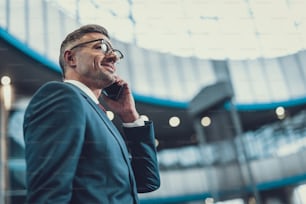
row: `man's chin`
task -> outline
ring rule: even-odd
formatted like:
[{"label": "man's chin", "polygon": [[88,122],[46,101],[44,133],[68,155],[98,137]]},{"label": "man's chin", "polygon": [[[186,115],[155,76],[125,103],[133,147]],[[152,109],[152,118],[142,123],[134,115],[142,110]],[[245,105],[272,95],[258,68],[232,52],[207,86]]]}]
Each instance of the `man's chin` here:
[{"label": "man's chin", "polygon": [[111,85],[116,82],[116,78],[114,77],[111,79],[110,79],[108,83],[107,82],[105,87],[107,87]]}]

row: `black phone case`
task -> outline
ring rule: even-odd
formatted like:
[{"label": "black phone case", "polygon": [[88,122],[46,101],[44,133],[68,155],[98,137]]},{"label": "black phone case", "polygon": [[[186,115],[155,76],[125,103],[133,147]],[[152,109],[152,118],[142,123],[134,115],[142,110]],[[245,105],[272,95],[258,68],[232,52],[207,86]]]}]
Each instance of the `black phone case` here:
[{"label": "black phone case", "polygon": [[124,87],[117,84],[119,83],[113,83],[113,84],[107,87],[102,91],[104,95],[105,95],[111,99],[114,100],[118,100],[122,92],[123,88]]}]

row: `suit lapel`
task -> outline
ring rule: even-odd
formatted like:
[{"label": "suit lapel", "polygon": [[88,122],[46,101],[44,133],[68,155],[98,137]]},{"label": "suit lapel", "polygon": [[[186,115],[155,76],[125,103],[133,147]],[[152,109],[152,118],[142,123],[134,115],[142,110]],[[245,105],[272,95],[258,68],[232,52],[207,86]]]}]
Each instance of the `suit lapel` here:
[{"label": "suit lapel", "polygon": [[[93,107],[98,114],[99,116],[105,124],[109,130],[115,138],[119,144],[122,151],[127,148],[124,147],[126,147],[122,137],[121,136],[121,135],[114,125],[109,119],[106,114],[106,112],[105,114],[98,105],[99,104],[95,104],[92,100],[87,97],[88,98],[86,98],[90,106],[91,105]],[[125,154],[128,152],[124,151]]]}]

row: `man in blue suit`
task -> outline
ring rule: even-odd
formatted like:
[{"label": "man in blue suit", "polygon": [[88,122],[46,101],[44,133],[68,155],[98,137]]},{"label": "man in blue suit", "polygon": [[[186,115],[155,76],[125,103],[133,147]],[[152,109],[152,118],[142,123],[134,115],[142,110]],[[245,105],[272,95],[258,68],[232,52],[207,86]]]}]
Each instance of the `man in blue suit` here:
[{"label": "man in blue suit", "polygon": [[[157,163],[153,125],[151,121],[144,121],[139,117],[131,91],[127,83],[115,74],[116,68],[115,63],[123,57],[122,53],[112,47],[107,30],[99,25],[85,25],[67,35],[66,39],[62,42],[59,61],[63,71],[64,82],[49,82],[41,87],[32,98],[26,110],[24,121],[24,135],[26,147],[27,183],[27,203],[36,204],[135,204],[139,203],[137,193],[143,193],[153,191],[159,188],[160,184],[159,172]],[[100,96],[104,100],[108,107],[120,117],[123,123],[124,138],[99,106]],[[119,97],[115,100],[100,93],[113,83],[117,83],[123,89]]]}]

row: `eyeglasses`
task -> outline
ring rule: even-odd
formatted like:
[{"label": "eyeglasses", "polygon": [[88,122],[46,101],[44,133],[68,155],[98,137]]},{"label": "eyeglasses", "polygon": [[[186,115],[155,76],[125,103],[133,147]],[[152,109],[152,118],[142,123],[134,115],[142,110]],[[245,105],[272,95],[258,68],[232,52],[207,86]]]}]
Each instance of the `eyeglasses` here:
[{"label": "eyeglasses", "polygon": [[124,56],[121,51],[117,50],[118,49],[113,49],[109,42],[104,39],[97,39],[93,40],[81,43],[74,46],[69,50],[72,50],[78,47],[81,47],[87,44],[94,42],[101,41],[101,50],[103,54],[108,55],[112,53],[116,56],[116,62],[117,62],[122,59],[124,58]]}]

